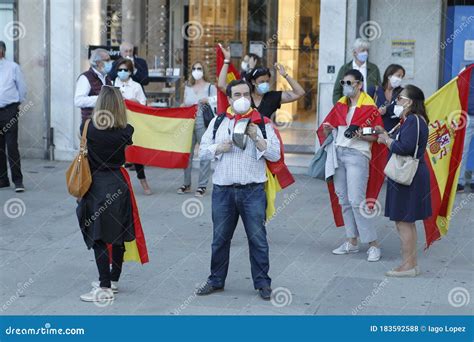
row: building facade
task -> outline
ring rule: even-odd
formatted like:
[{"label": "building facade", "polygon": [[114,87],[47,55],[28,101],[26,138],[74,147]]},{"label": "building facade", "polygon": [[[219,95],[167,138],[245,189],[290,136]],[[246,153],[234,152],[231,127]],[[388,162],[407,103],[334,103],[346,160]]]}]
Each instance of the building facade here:
[{"label": "building facade", "polygon": [[[77,76],[88,68],[89,45],[118,46],[121,41],[128,41],[135,45],[139,56],[146,59],[153,73],[161,73],[171,68],[178,71],[183,81],[176,84],[151,83],[146,90],[153,102],[163,102],[169,105],[180,105],[179,96],[172,97],[181,91],[190,66],[194,61],[203,60],[215,82],[215,47],[218,42],[231,46],[233,64],[239,66],[242,55],[251,52],[260,55],[265,66],[272,66],[275,62],[283,63],[290,75],[301,83],[307,94],[295,103],[283,105],[276,115],[276,120],[282,123],[282,133],[289,152],[314,152],[315,142],[315,131],[332,105],[332,92],[338,68],[352,59],[351,46],[356,37],[366,37],[371,43],[368,60],[377,65],[382,73],[389,64],[396,62],[404,65],[408,72],[405,83],[412,83],[422,88],[428,97],[444,83],[446,52],[451,43],[447,42],[446,31],[449,8],[456,5],[474,5],[467,1],[436,0],[398,1],[372,0],[140,0],[0,0],[0,40],[7,42],[7,58],[15,59],[22,67],[28,86],[28,96],[20,122],[20,148],[25,157],[71,160],[78,148],[78,132],[81,119],[79,109],[74,107],[73,95]],[[466,41],[474,40],[470,30],[474,25],[474,16],[464,14],[459,25],[452,30],[464,31]],[[452,66],[451,71],[469,63],[471,43],[467,43],[465,57]],[[273,87],[280,90],[290,89],[282,77],[273,75]]]}]

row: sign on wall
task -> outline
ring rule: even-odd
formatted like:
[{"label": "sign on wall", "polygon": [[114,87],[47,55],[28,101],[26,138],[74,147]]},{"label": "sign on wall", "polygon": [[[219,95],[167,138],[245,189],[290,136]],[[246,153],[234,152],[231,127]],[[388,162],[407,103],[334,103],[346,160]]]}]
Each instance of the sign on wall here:
[{"label": "sign on wall", "polygon": [[414,78],[415,56],[415,40],[404,40],[392,40],[391,49],[391,60],[394,64],[398,64],[404,67],[406,73],[405,78],[412,79]]}]

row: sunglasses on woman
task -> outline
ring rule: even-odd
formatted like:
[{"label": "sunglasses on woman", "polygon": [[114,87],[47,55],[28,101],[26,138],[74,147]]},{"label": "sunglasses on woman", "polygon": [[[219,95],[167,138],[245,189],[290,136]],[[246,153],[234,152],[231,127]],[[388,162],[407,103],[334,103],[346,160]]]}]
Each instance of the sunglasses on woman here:
[{"label": "sunglasses on woman", "polygon": [[401,95],[398,95],[397,97],[397,101],[398,101],[402,99],[410,100],[409,99],[409,98],[405,96]]},{"label": "sunglasses on woman", "polygon": [[197,70],[202,71],[203,70],[202,67],[193,67],[192,69],[193,71]]},{"label": "sunglasses on woman", "polygon": [[124,71],[128,72],[130,71],[126,68],[119,68],[118,71]]},{"label": "sunglasses on woman", "polygon": [[347,80],[348,81],[341,80],[340,82],[341,86],[347,85],[349,86],[353,86],[351,85],[356,84],[360,82],[356,80],[357,81],[353,81]]}]

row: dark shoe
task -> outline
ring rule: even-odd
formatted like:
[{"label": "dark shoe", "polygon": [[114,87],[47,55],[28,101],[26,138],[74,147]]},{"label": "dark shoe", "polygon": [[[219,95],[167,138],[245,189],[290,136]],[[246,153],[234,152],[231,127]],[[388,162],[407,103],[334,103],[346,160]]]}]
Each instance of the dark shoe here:
[{"label": "dark shoe", "polygon": [[471,183],[470,186],[471,191],[474,191],[474,183]]},{"label": "dark shoe", "polygon": [[220,287],[218,288],[213,286],[207,282],[205,284],[200,287],[195,291],[196,295],[201,296],[209,295],[215,292],[223,291],[224,289],[224,287]]},{"label": "dark shoe", "polygon": [[464,186],[460,184],[458,184],[457,187],[457,193],[464,193]]},{"label": "dark shoe", "polygon": [[20,193],[25,191],[24,185],[21,183],[17,184],[15,186],[15,192]]},{"label": "dark shoe", "polygon": [[266,288],[260,288],[258,291],[260,296],[263,300],[267,300],[267,301],[271,299],[272,291],[273,290],[269,287],[264,287]]}]

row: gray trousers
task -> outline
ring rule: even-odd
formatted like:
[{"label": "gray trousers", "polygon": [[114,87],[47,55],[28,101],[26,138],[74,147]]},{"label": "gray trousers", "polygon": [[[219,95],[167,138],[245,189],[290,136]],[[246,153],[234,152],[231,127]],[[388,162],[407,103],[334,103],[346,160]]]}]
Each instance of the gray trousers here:
[{"label": "gray trousers", "polygon": [[[191,186],[191,180],[192,164],[196,143],[200,144],[202,136],[203,136],[206,130],[202,117],[203,116],[197,115],[192,139],[192,143],[188,167],[184,171],[184,186]],[[211,172],[211,160],[200,160],[200,171],[199,176],[198,187],[207,187]]]},{"label": "gray trousers", "polygon": [[361,242],[368,243],[377,240],[377,234],[376,229],[371,222],[370,217],[371,215],[367,213],[366,200],[366,192],[369,174],[369,158],[353,148],[337,147],[337,155],[338,167],[335,172],[334,181],[335,191],[341,205],[347,239],[360,237]]}]

